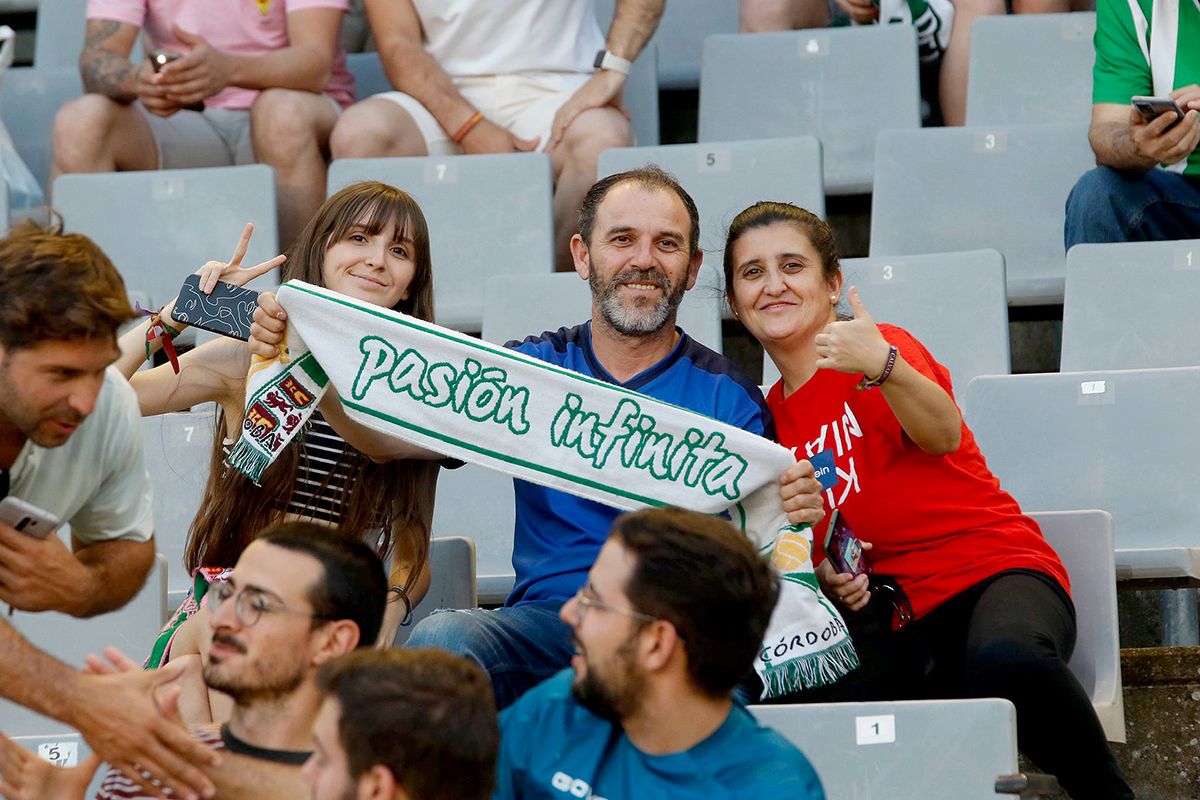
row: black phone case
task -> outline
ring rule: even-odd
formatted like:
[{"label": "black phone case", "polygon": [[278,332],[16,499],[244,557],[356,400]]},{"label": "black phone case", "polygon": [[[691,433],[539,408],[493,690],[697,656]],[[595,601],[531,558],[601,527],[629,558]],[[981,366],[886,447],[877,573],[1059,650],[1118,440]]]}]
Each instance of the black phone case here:
[{"label": "black phone case", "polygon": [[222,335],[245,341],[249,339],[254,310],[257,305],[258,292],[219,281],[210,294],[206,295],[199,290],[200,275],[191,275],[184,281],[171,316],[180,322]]}]

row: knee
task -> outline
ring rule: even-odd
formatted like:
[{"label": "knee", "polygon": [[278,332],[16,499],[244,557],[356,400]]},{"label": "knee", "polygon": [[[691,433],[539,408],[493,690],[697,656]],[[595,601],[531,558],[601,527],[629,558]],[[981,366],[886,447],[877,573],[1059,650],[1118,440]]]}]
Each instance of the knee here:
[{"label": "knee", "polygon": [[330,141],[332,158],[366,158],[390,155],[419,155],[424,153],[424,143],[408,142],[401,132],[410,126],[394,126],[376,103],[392,103],[387,100],[370,100],[352,106],[343,112],[334,129]]},{"label": "knee", "polygon": [[324,143],[318,135],[319,124],[314,114],[313,94],[284,89],[270,89],[260,92],[251,108],[251,129],[256,159],[271,164],[288,162],[303,154],[322,147]]},{"label": "knee", "polygon": [[1098,216],[1115,220],[1121,216],[1120,210],[1135,179],[1104,165],[1090,170],[1081,177],[1071,191],[1067,199],[1066,212],[1067,219],[1095,220]]},{"label": "knee", "polygon": [[565,131],[560,145],[562,170],[582,171],[594,176],[598,159],[602,152],[610,148],[627,147],[634,145],[632,129],[628,121],[616,109],[607,108],[603,109],[590,109],[580,114]]},{"label": "knee", "polygon": [[85,171],[87,167],[85,160],[108,135],[113,128],[120,105],[107,97],[96,94],[87,94],[64,104],[55,115],[52,130],[52,140],[55,163],[60,172]]},{"label": "knee", "polygon": [[439,649],[483,663],[478,652],[481,627],[473,614],[467,611],[443,610],[434,613],[417,623],[406,643],[407,648],[428,647]]},{"label": "knee", "polygon": [[1000,636],[968,646],[965,668],[968,693],[975,696],[1009,696],[1023,687],[1032,687],[1045,685],[1046,676],[1061,669],[1065,669],[1065,665],[1049,643],[1042,645],[1013,637]]}]

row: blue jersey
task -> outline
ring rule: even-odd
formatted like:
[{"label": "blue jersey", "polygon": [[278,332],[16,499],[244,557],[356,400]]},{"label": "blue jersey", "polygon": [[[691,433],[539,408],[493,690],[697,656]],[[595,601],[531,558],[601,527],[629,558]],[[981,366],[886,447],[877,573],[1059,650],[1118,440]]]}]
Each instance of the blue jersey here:
[{"label": "blue jersey", "polygon": [[[534,358],[683,407],[759,435],[771,435],[769,413],[759,387],[726,358],[682,334],[674,350],[661,361],[622,384],[612,377],[599,363],[592,349],[589,322],[506,345]],[[513,564],[516,578],[514,589],[505,604],[510,606],[532,601],[567,601],[583,584],[620,509],[520,480],[515,480],[515,522]]]},{"label": "blue jersey", "polygon": [[713,734],[684,752],[652,756],[637,749],[614,723],[599,718],[578,704],[570,694],[574,671],[568,668],[531,690],[500,714],[501,742],[494,800],[626,800],[669,797],[675,800],[734,800],[775,797],[791,800],[824,800],[820,781],[807,759],[778,733],[761,726],[742,706],[734,704],[727,719]]}]

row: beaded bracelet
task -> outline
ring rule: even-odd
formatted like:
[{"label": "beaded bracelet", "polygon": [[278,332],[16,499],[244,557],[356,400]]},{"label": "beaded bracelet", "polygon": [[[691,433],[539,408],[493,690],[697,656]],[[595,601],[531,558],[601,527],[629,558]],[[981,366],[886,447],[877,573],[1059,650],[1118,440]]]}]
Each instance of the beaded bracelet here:
[{"label": "beaded bracelet", "polygon": [[879,376],[874,379],[868,379],[865,374],[856,386],[857,390],[871,389],[883,385],[890,376],[895,365],[898,355],[898,350],[896,346],[890,345],[889,351],[885,367]]}]

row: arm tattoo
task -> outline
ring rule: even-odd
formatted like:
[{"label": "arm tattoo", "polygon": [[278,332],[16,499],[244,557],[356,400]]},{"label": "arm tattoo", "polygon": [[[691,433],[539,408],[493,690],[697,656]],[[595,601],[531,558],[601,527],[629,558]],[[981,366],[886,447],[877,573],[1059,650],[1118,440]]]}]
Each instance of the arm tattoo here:
[{"label": "arm tattoo", "polygon": [[90,20],[84,46],[80,59],[80,72],[85,92],[102,94],[122,102],[132,102],[137,99],[133,79],[140,67],[130,63],[128,59],[109,50],[103,45],[119,31],[121,23],[111,20]]}]

